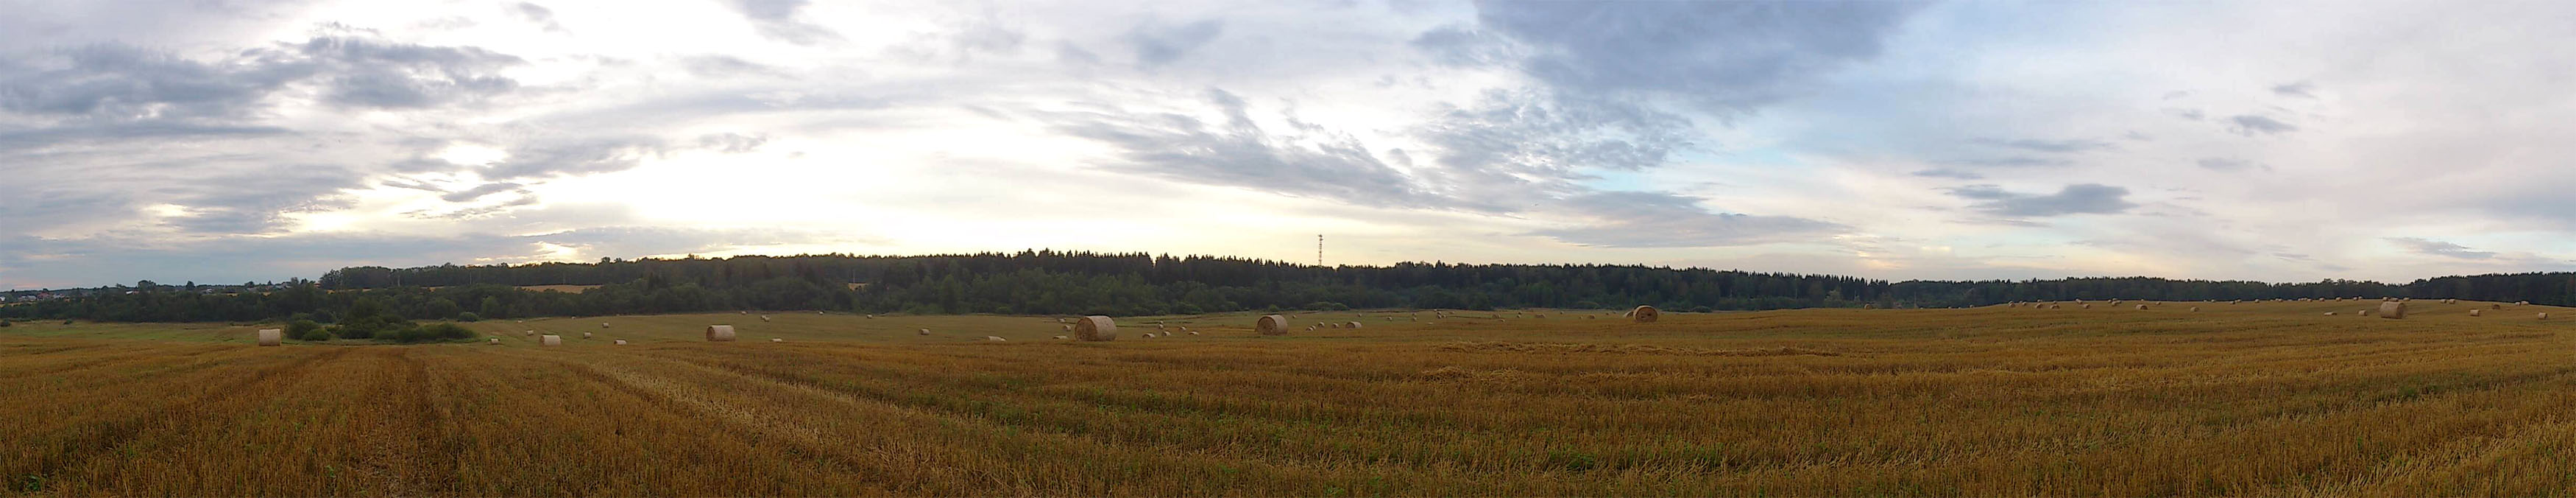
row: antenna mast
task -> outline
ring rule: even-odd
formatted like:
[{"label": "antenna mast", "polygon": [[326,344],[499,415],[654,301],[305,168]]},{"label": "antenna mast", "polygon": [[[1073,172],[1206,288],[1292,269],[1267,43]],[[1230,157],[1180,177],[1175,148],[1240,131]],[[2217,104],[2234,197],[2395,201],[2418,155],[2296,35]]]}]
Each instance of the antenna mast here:
[{"label": "antenna mast", "polygon": [[1318,236],[1317,253],[1317,266],[1324,266],[1324,236],[1320,233]]}]

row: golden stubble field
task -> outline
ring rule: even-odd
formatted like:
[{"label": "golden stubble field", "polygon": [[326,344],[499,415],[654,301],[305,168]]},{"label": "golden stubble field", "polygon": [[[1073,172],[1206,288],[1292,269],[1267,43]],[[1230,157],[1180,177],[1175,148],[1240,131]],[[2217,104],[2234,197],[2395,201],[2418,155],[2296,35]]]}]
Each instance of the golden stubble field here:
[{"label": "golden stubble field", "polygon": [[[1665,315],[1661,323],[1635,324],[1598,312],[1510,311],[1437,319],[1427,312],[1297,314],[1295,324],[1360,320],[1366,327],[1255,337],[1250,314],[1123,318],[1116,343],[1067,343],[1053,317],[819,315],[807,312],[554,319],[473,323],[505,344],[248,346],[252,326],[23,323],[0,332],[0,493],[46,495],[2113,495],[2560,495],[2576,493],[2576,326],[2566,309],[2509,305],[2472,319],[2466,310],[2491,304],[2415,301],[2405,321],[2351,316],[2377,302],[2181,303],[2077,309],[1821,310]],[[701,326],[736,324],[741,342],[700,343]],[[1157,318],[1202,334],[1143,339]],[[537,347],[525,330],[568,335],[563,347]]]}]

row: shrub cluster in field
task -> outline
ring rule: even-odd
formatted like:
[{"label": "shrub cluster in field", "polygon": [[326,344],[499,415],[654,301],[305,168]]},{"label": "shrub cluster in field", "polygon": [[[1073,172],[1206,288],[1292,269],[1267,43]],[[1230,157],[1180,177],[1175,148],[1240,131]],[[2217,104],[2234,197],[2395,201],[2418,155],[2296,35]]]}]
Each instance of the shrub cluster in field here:
[{"label": "shrub cluster in field", "polygon": [[300,317],[288,323],[285,332],[286,336],[305,341],[325,341],[335,337],[345,339],[380,339],[406,343],[469,339],[477,335],[471,330],[453,323],[418,324],[388,312],[381,306],[371,302],[361,302],[359,306],[354,306],[348,316],[337,324],[326,326],[310,318]]}]

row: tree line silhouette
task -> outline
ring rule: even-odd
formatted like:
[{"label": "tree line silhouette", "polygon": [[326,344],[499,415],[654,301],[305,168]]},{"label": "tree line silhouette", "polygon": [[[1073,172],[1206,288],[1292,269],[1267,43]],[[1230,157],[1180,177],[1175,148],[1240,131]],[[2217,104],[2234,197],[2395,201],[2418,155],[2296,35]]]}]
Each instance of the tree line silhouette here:
[{"label": "tree line silhouette", "polygon": [[[1109,314],[1126,316],[1256,310],[1375,308],[1544,308],[1611,309],[1644,304],[1679,311],[1753,310],[1816,307],[1961,307],[2020,301],[2089,299],[2207,300],[2407,296],[2564,304],[2576,301],[2576,273],[2534,273],[2439,277],[2401,285],[2349,280],[2280,283],[2127,277],[1968,281],[1883,281],[1844,276],[1642,266],[1403,263],[1387,266],[1324,267],[1245,258],[1031,250],[1013,253],[917,256],[817,255],[625,260],[605,259],[595,263],[344,268],[270,292],[205,293],[153,288],[0,307],[0,319],[76,319],[131,322],[254,321],[303,318],[329,324],[358,313],[415,320],[461,320],[747,310],[808,310],[881,313]],[[538,291],[520,286],[597,285],[583,292]]]}]

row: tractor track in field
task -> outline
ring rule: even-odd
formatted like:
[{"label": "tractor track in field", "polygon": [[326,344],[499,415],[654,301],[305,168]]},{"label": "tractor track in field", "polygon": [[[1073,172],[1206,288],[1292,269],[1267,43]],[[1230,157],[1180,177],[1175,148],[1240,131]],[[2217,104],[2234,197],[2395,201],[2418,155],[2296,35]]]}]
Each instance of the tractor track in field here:
[{"label": "tractor track in field", "polygon": [[[350,466],[351,476],[364,484],[362,488],[388,496],[411,496],[441,494],[452,490],[438,488],[434,483],[449,482],[430,478],[426,473],[438,470],[452,469],[454,465],[422,465],[421,460],[453,456],[427,451],[440,431],[446,430],[433,407],[426,365],[411,348],[367,352],[399,361],[399,367],[386,374],[400,380],[387,380],[380,385],[387,390],[375,398],[399,404],[390,416],[377,417],[367,428],[359,460]],[[425,421],[407,417],[428,417]]]},{"label": "tractor track in field", "polygon": [[[197,351],[174,354],[163,354],[153,350],[126,352],[120,354],[62,362],[45,369],[0,373],[0,381],[70,374],[97,369],[145,363],[160,360],[179,360],[168,361],[170,368],[163,371],[178,371],[176,367],[197,366],[207,366],[207,363],[193,363],[183,360],[191,360],[207,355],[230,350],[223,347],[206,347]],[[11,358],[16,361],[27,361],[31,358]]]},{"label": "tractor track in field", "polygon": [[815,457],[839,471],[863,476],[870,482],[896,482],[870,461],[890,461],[898,459],[896,455],[860,453],[843,444],[836,444],[819,432],[802,426],[783,422],[755,411],[732,406],[690,393],[691,389],[673,382],[622,369],[609,368],[583,362],[551,358],[530,358],[536,361],[559,365],[580,376],[609,388],[648,400],[657,400],[702,414],[744,433],[759,435],[795,445],[801,453]]},{"label": "tractor track in field", "polygon": [[[1282,469],[1305,468],[1316,463],[1300,456],[1265,452],[1229,452],[1200,448],[1191,448],[1089,431],[1077,426],[1043,422],[1013,423],[993,418],[989,413],[955,407],[928,404],[873,392],[845,390],[810,379],[749,370],[729,365],[702,363],[685,359],[636,356],[641,359],[675,364],[768,386],[774,386],[844,403],[882,407],[937,421],[972,424],[976,426],[1047,436],[1107,450],[1153,448],[1174,456],[1189,455],[1216,460],[1251,463]],[[1035,399],[1100,405],[1101,400],[1071,395],[1032,394]],[[1186,410],[1122,406],[1135,412],[1180,418]],[[1385,462],[1372,465],[1393,473],[1418,473],[1424,469],[1400,463]],[[1274,423],[1289,423],[1301,420],[1287,415],[1265,414],[1241,414],[1246,418],[1269,420]],[[1007,403],[979,396],[976,401],[998,404]]]},{"label": "tractor track in field", "polygon": [[[300,358],[288,364],[261,369],[254,373],[169,403],[142,416],[101,424],[102,430],[91,432],[89,437],[64,443],[75,450],[50,457],[39,457],[22,468],[14,466],[0,472],[10,476],[31,476],[46,480],[70,466],[98,455],[112,452],[145,434],[143,428],[158,426],[183,416],[183,411],[169,408],[204,406],[218,401],[248,394],[249,389],[265,383],[274,385],[312,375],[311,365],[325,360],[340,358],[350,352],[345,350]],[[152,434],[169,437],[169,432]]]}]

